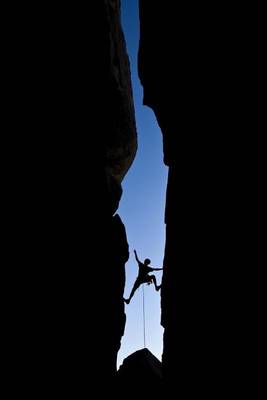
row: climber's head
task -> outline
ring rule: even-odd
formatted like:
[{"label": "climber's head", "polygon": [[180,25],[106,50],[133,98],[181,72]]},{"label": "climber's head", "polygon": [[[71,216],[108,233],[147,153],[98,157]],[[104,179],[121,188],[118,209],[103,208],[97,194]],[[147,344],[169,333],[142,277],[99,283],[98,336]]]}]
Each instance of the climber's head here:
[{"label": "climber's head", "polygon": [[147,259],[144,260],[144,264],[147,265],[149,265],[151,261],[151,260],[147,258]]}]

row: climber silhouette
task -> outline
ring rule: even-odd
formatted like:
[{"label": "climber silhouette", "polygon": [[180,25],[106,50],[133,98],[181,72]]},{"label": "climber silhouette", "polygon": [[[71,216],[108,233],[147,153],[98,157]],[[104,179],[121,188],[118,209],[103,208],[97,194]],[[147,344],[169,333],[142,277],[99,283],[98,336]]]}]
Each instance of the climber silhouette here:
[{"label": "climber silhouette", "polygon": [[149,272],[163,270],[163,268],[154,268],[147,266],[149,265],[151,261],[149,259],[145,259],[143,264],[140,260],[139,260],[135,249],[134,251],[135,257],[138,264],[139,270],[139,271],[138,275],[131,292],[129,299],[124,299],[125,303],[129,304],[131,299],[133,296],[135,292],[141,284],[146,283],[149,285],[153,282],[157,291],[161,288],[161,285],[157,286],[156,277],[153,275],[149,275]]}]

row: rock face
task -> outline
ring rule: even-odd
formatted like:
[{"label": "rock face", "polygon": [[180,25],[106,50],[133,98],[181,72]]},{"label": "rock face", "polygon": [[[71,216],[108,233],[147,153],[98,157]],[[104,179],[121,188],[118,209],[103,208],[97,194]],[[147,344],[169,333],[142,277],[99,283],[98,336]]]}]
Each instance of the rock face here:
[{"label": "rock face", "polygon": [[130,74],[130,67],[120,20],[120,0],[103,0],[104,6],[104,19],[105,23],[104,30],[104,70],[105,90],[103,101],[105,108],[103,115],[106,129],[103,133],[105,138],[106,155],[106,164],[107,170],[119,183],[123,179],[134,158],[137,147],[137,142],[133,101]]},{"label": "rock face", "polygon": [[103,50],[104,64],[103,122],[102,120],[104,155],[102,188],[105,194],[103,214],[101,218],[102,226],[101,242],[103,251],[101,255],[101,265],[105,267],[103,271],[103,281],[101,299],[104,309],[100,315],[105,315],[107,320],[103,322],[104,339],[102,344],[105,356],[105,360],[102,370],[104,376],[109,377],[115,374],[117,354],[120,347],[120,341],[124,331],[126,317],[124,310],[123,296],[125,281],[125,272],[124,268],[129,256],[126,232],[123,224],[119,216],[114,214],[117,210],[122,193],[121,182],[128,170],[135,156],[137,145],[137,141],[129,62],[120,21],[120,0],[103,0],[104,44]]},{"label": "rock face", "polygon": [[118,371],[117,376],[117,380],[119,385],[123,386],[127,384],[131,385],[131,393],[140,392],[144,393],[156,394],[161,387],[162,378],[161,363],[148,349],[145,348],[137,351],[126,358],[121,366]]},{"label": "rock face", "polygon": [[103,272],[103,282],[101,294],[101,299],[103,306],[100,315],[106,316],[102,322],[102,329],[101,336],[104,332],[104,343],[100,345],[105,349],[103,371],[104,376],[110,377],[116,373],[116,368],[117,354],[120,348],[120,342],[124,332],[126,317],[124,310],[124,304],[123,297],[125,282],[125,264],[129,257],[127,238],[125,228],[118,214],[110,218],[105,227],[105,232],[103,236],[105,247],[101,258],[106,266]]},{"label": "rock face", "polygon": [[163,277],[161,294],[162,298],[162,324],[165,329],[164,338],[163,364],[165,380],[171,375],[171,365],[177,365],[176,349],[178,333],[176,326],[177,319],[176,298],[178,290],[178,259],[177,236],[179,232],[177,224],[178,204],[177,188],[178,182],[178,155],[177,151],[178,133],[177,111],[174,110],[174,97],[170,95],[174,77],[172,69],[172,56],[167,49],[166,43],[170,44],[171,38],[169,34],[167,20],[171,10],[162,4],[153,4],[153,11],[151,15],[151,5],[144,1],[140,1],[140,41],[138,59],[139,76],[144,89],[143,103],[153,109],[163,134],[164,156],[164,162],[169,168],[165,218],[166,226],[166,242]]},{"label": "rock face", "polygon": [[[243,299],[242,288],[238,283],[240,276],[240,260],[245,261],[245,254],[249,255],[248,230],[245,226],[242,215],[246,214],[244,203],[246,192],[245,175],[240,173],[240,168],[245,165],[243,153],[238,151],[240,143],[240,128],[245,129],[248,114],[244,112],[247,108],[242,80],[242,60],[235,51],[237,35],[230,15],[217,9],[217,17],[211,20],[207,16],[205,7],[188,7],[184,4],[175,9],[176,5],[168,3],[140,0],[140,25],[139,76],[144,89],[144,104],[153,109],[163,134],[164,160],[169,169],[165,216],[166,226],[166,240],[162,292],[162,324],[164,328],[163,372],[165,381],[172,382],[181,390],[212,392],[214,387],[221,387],[223,391],[232,384],[236,366],[243,368],[242,336],[246,325],[244,317],[245,307],[241,307],[238,299]],[[228,20],[227,32],[222,28]]]},{"label": "rock face", "polygon": [[[52,13],[43,13],[34,30],[30,17],[25,23],[29,27],[26,31],[18,25],[16,29],[20,37],[16,57],[20,58],[25,49],[25,62],[17,64],[16,78],[28,88],[17,121],[28,130],[16,168],[21,184],[13,183],[20,196],[13,196],[17,203],[14,208],[22,216],[16,220],[20,233],[14,227],[14,235],[20,238],[20,248],[17,252],[21,264],[27,262],[24,279],[28,286],[20,285],[23,294],[16,302],[21,309],[22,329],[15,329],[21,349],[25,351],[27,364],[31,366],[25,382],[36,382],[36,386],[51,393],[55,385],[60,395],[80,398],[79,391],[89,393],[91,372],[106,382],[116,371],[116,358],[125,324],[123,296],[125,278],[124,265],[128,258],[128,245],[124,224],[116,213],[122,193],[121,183],[135,156],[137,143],[129,64],[120,22],[120,0],[101,0],[90,4],[90,14],[86,7],[67,7],[64,11],[55,6]],[[27,304],[20,305],[25,297]],[[35,138],[30,147],[30,137]],[[36,56],[37,48],[42,56]],[[18,93],[24,90],[18,85]],[[20,147],[19,139],[15,146]]]}]

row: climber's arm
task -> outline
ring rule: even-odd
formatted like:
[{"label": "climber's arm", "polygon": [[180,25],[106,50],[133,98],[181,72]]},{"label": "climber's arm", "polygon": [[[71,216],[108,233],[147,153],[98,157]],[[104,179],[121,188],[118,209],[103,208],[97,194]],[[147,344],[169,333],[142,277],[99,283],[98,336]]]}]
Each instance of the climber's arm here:
[{"label": "climber's arm", "polygon": [[139,263],[140,261],[138,258],[136,250],[134,250],[135,257],[137,262]]}]

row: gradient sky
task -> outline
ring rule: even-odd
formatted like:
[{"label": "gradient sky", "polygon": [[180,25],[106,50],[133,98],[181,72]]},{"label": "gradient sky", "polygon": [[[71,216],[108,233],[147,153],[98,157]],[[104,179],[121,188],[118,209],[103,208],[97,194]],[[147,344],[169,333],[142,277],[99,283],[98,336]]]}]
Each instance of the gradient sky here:
[{"label": "gradient sky", "polygon": [[[165,197],[167,178],[167,169],[163,163],[162,136],[154,115],[151,109],[142,105],[143,91],[137,74],[137,56],[139,36],[138,0],[121,0],[121,11],[122,23],[130,62],[138,138],[138,151],[132,166],[122,183],[123,189],[123,194],[118,212],[125,225],[129,244],[130,258],[126,265],[126,278],[125,297],[128,297],[138,272],[138,267],[132,250],[136,249],[140,260],[151,258],[151,266],[162,267],[163,262],[165,239],[165,228],[164,219]],[[118,368],[121,364],[123,359],[135,351],[143,348],[143,325],[142,288],[140,287],[135,294],[129,305],[125,305],[127,318],[125,331],[118,357]],[[146,334],[146,347],[157,357],[161,360],[163,329],[160,324],[160,292],[156,292],[153,285],[145,286]],[[158,282],[161,282],[162,272],[154,272]]]}]

